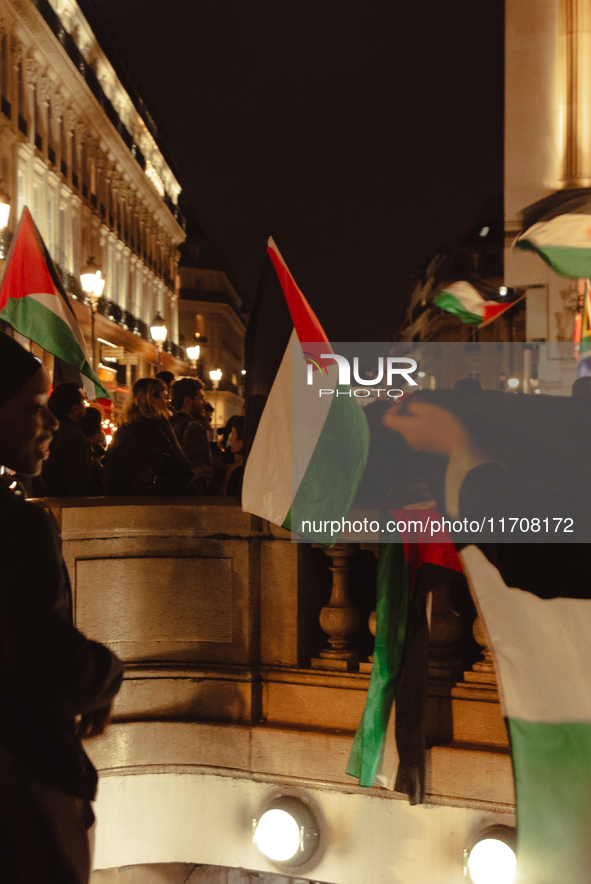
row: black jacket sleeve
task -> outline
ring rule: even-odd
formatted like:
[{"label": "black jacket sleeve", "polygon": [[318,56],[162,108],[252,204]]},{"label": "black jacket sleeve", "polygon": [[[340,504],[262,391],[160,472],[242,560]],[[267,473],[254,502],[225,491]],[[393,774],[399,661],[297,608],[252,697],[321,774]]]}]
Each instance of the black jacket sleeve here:
[{"label": "black jacket sleeve", "polygon": [[25,501],[0,512],[0,690],[6,698],[13,697],[18,703],[67,719],[108,705],[117,692],[122,680],[122,664],[108,648],[85,637],[72,623],[69,579],[61,555],[57,532],[51,516],[39,507]]}]

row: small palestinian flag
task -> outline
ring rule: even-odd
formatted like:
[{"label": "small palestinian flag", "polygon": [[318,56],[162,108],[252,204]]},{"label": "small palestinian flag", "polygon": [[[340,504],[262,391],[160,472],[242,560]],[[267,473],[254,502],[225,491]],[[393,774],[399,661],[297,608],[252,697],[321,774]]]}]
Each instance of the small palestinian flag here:
[{"label": "small palestinian flag", "polygon": [[523,213],[523,232],[515,242],[515,248],[534,251],[559,275],[574,278],[587,278],[591,276],[591,187],[560,191],[526,208]]},{"label": "small palestinian flag", "polygon": [[[274,242],[271,238],[266,249],[271,263],[257,296],[245,341],[247,381],[246,432],[248,449],[242,493],[243,510],[262,517],[301,536],[307,536],[303,522],[326,525],[323,531],[314,530],[312,540],[334,544],[337,538],[331,534],[330,522],[341,518],[348,512],[365,468],[369,446],[369,430],[362,408],[349,390],[339,390],[337,364],[323,356],[332,353],[332,348],[318,320],[294,280]],[[319,396],[317,388],[308,386],[309,373],[320,373],[326,395]],[[278,278],[282,291],[272,288]]]},{"label": "small palestinian flag", "polygon": [[[487,300],[474,284],[466,281],[457,281],[442,288],[433,299],[434,303],[442,309],[458,317],[462,322],[482,327],[491,322],[511,307],[514,302],[506,302],[500,303],[494,300]],[[479,286],[483,291],[483,287]]]},{"label": "small palestinian flag", "polygon": [[9,323],[17,332],[33,341],[74,370],[68,374],[68,380],[75,380],[84,389],[88,399],[111,398],[91,368],[85,342],[76,317],[48,251],[32,219],[29,210],[25,207],[16,233],[12,242],[0,291],[0,318]]}]

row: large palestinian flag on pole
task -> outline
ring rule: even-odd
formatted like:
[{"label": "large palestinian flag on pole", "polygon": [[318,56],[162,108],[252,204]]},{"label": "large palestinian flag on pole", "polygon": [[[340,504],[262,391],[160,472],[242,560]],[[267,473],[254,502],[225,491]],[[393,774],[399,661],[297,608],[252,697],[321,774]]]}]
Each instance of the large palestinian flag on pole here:
[{"label": "large palestinian flag on pole", "polygon": [[75,370],[76,374],[70,372],[68,379],[79,383],[89,399],[111,398],[91,368],[85,342],[74,313],[52,260],[26,206],[7,257],[7,263],[0,291],[0,318],[9,323],[17,332],[33,341]]},{"label": "large palestinian flag on pole", "polygon": [[591,276],[591,187],[557,192],[529,206],[523,213],[523,231],[515,243],[515,248],[534,251],[559,275],[575,278],[587,278]]},{"label": "large palestinian flag on pole", "polygon": [[487,555],[498,558],[494,565],[477,546],[468,546],[459,554],[474,597],[489,635],[497,673],[502,707],[510,738],[515,781],[518,840],[517,879],[521,884],[580,884],[591,879],[591,600],[591,572],[586,544],[527,546],[487,546]]},{"label": "large palestinian flag on pole", "polygon": [[475,325],[481,328],[487,325],[511,307],[516,302],[499,302],[486,297],[483,287],[467,281],[457,281],[442,287],[433,299],[434,303],[442,309],[456,316],[463,322],[467,324]]},{"label": "large palestinian flag on pole", "polygon": [[[304,537],[302,521],[329,522],[342,518],[349,510],[365,467],[369,445],[369,429],[361,407],[350,391],[339,390],[337,364],[321,357],[333,351],[318,320],[290,273],[274,242],[271,238],[266,249],[272,264],[259,291],[247,332],[246,349],[247,407],[246,414],[248,451],[242,494],[242,508]],[[318,395],[318,389],[307,385],[309,371],[322,374],[322,387],[332,391],[332,395]],[[312,534],[315,541],[334,543],[336,538],[329,529]],[[282,292],[273,291],[274,276],[279,281]],[[267,392],[268,396],[259,420],[261,404]],[[292,398],[293,388],[303,394]],[[264,387],[272,382],[270,391]]]}]

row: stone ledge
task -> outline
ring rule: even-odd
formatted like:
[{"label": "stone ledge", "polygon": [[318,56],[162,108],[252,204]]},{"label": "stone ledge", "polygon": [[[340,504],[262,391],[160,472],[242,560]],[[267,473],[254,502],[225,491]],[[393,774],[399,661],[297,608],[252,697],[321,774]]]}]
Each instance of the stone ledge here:
[{"label": "stone ledge", "polygon": [[[87,742],[87,750],[100,773],[121,775],[140,769],[152,769],[164,773],[192,769],[196,773],[201,769],[227,776],[237,775],[267,780],[289,779],[344,789],[360,789],[355,779],[345,773],[353,737],[352,731],[336,732],[263,725],[257,726],[161,721],[157,722],[123,722],[112,724],[106,735]],[[427,756],[427,788],[426,803],[473,807],[496,807],[510,813],[515,804],[511,760],[508,751],[497,747],[485,747],[459,743],[434,747]],[[361,791],[387,798],[404,798],[395,793],[377,787]]]},{"label": "stone ledge", "polygon": [[484,801],[511,806],[515,805],[515,798],[511,759],[508,749],[496,747],[484,747],[458,743],[452,743],[445,746],[436,746],[431,749],[431,763],[427,789],[431,795],[467,801]]}]

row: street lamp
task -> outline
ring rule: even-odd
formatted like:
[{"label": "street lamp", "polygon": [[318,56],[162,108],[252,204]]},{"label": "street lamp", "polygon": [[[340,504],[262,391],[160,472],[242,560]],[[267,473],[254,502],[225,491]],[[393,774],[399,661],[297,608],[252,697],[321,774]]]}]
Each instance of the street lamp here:
[{"label": "street lamp", "polygon": [[160,371],[161,364],[160,359],[160,355],[162,351],[164,343],[167,337],[167,328],[165,320],[160,315],[158,311],[150,326],[150,332],[157,349],[157,371]]},{"label": "street lamp", "polygon": [[81,287],[87,296],[90,302],[91,314],[91,334],[92,356],[93,368],[96,369],[95,343],[95,315],[98,309],[98,303],[104,289],[105,281],[102,277],[100,268],[95,264],[94,257],[90,257],[87,264],[82,270],[80,276]]},{"label": "street lamp", "polygon": [[216,430],[218,425],[217,416],[217,392],[222,375],[222,369],[214,369],[209,372],[209,376],[214,390],[214,425],[213,429]]},{"label": "street lamp", "polygon": [[186,348],[186,353],[191,365],[191,369],[196,373],[197,366],[197,362],[199,358],[200,352],[200,345],[195,345]]}]

